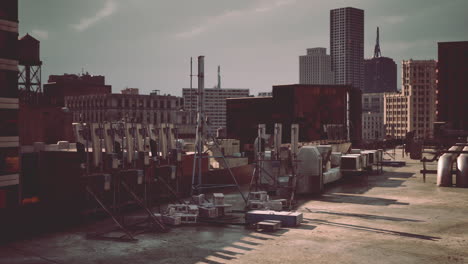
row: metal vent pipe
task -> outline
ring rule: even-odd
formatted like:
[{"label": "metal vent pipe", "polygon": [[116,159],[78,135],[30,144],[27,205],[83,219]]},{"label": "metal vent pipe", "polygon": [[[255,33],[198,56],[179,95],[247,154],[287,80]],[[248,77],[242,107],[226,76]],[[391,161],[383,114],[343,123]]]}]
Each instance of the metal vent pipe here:
[{"label": "metal vent pipe", "polygon": [[[445,153],[440,157],[438,161],[437,172],[437,186],[442,187],[447,187],[452,186],[452,170],[454,161],[457,159],[458,154],[452,153]],[[453,146],[448,150],[451,151],[458,151],[462,150],[462,146]]]},{"label": "metal vent pipe", "polygon": [[[458,158],[457,159],[457,170],[456,185],[457,187],[468,188],[468,154],[460,154]],[[467,146],[465,147],[464,147],[463,151],[468,151],[468,146]]]}]

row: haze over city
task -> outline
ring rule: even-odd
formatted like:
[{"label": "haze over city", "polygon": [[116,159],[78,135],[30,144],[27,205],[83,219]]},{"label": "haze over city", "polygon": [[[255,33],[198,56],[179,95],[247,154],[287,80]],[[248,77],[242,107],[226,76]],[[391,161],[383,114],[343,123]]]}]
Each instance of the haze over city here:
[{"label": "haze over city", "polygon": [[251,95],[271,90],[272,85],[298,83],[298,56],[305,54],[307,47],[326,47],[329,54],[329,9],[351,6],[365,10],[365,58],[372,57],[376,27],[380,27],[380,44],[383,56],[393,58],[398,65],[398,88],[400,89],[401,59],[437,59],[437,42],[465,39],[468,33],[467,1],[461,0],[446,1],[424,0],[404,1],[378,1],[370,0],[348,1],[274,0],[205,0],[201,1],[97,0],[64,1],[60,0],[23,0],[18,3],[21,20],[19,26],[20,36],[29,33],[41,41],[41,56],[44,63],[42,73],[44,83],[50,74],[76,73],[87,72],[106,76],[106,80],[116,92],[126,87],[138,87],[144,94],[158,88],[163,93],[180,95],[182,87],[189,87],[189,61],[191,56],[206,55],[206,87],[213,87],[217,81],[217,65],[221,65],[222,82],[225,88],[251,88]]}]

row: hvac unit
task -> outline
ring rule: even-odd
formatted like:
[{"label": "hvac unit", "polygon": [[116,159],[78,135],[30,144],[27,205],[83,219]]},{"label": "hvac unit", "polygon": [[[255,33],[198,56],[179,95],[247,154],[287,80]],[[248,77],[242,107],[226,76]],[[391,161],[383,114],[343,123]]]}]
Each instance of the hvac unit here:
[{"label": "hvac unit", "polygon": [[344,155],[340,152],[332,152],[331,155],[331,167],[333,168],[335,167],[339,167],[341,162],[341,156]]},{"label": "hvac unit", "polygon": [[362,160],[361,155],[349,154],[347,155],[343,155],[341,158],[341,165],[340,170],[344,172],[359,171],[363,170],[362,169]]},{"label": "hvac unit", "polygon": [[378,149],[377,151],[376,149],[376,164],[378,164],[382,162],[383,160],[383,151],[382,149]]},{"label": "hvac unit", "polygon": [[377,163],[377,151],[375,150],[369,150],[362,152],[368,155],[368,164],[369,166],[374,165],[378,164]]},{"label": "hvac unit", "polygon": [[361,154],[361,149],[351,149],[350,154]]},{"label": "hvac unit", "polygon": [[364,169],[370,167],[368,166],[372,166],[369,163],[369,154],[367,153],[362,152],[361,154],[362,164],[362,168]]}]

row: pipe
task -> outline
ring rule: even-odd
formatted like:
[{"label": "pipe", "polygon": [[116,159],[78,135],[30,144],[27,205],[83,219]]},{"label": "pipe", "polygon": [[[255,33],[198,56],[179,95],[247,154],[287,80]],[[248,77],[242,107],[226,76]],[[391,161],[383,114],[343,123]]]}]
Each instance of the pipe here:
[{"label": "pipe", "polygon": [[[457,187],[468,188],[468,154],[460,154],[458,158],[457,159],[457,168],[456,185]],[[468,146],[467,146],[465,147],[464,147],[463,151],[468,151]]]},{"label": "pipe", "polygon": [[[453,164],[456,159],[458,155],[459,154],[449,153],[445,153],[440,157],[438,161],[437,172],[437,186],[442,187],[447,187],[452,186],[452,170]],[[453,151],[459,151],[463,148],[460,146],[453,146],[448,150]]]}]

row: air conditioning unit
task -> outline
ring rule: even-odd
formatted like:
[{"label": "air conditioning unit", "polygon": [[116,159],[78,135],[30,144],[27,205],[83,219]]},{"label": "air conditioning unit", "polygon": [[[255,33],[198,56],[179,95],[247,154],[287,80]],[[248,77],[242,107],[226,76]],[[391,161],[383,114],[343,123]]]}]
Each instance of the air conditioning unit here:
[{"label": "air conditioning unit", "polygon": [[361,154],[361,149],[351,149],[350,154]]},{"label": "air conditioning unit", "polygon": [[369,166],[374,165],[378,164],[377,163],[377,151],[375,150],[369,150],[362,152],[368,155],[368,164]]},{"label": "air conditioning unit", "polygon": [[362,161],[362,165],[363,169],[367,168],[372,165],[369,162],[370,156],[369,158],[369,153],[363,152],[361,153]]},{"label": "air conditioning unit", "polygon": [[381,163],[383,159],[383,151],[382,149],[378,149],[377,151],[376,149],[376,164]]},{"label": "air conditioning unit", "polygon": [[268,201],[268,197],[267,192],[263,191],[260,191],[256,192],[251,192],[250,195],[250,200]]},{"label": "air conditioning unit", "polygon": [[347,154],[349,155],[345,155],[341,156],[341,165],[340,170],[344,172],[362,171],[362,156],[358,154]]}]

